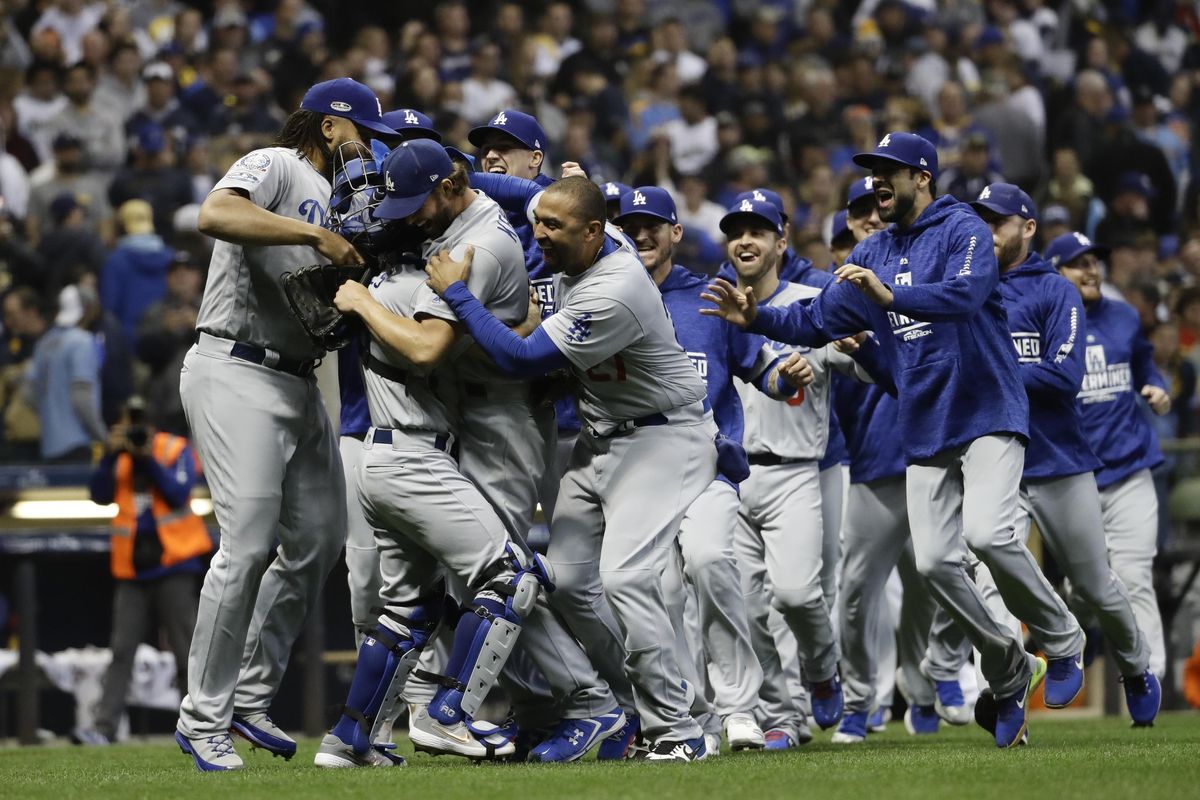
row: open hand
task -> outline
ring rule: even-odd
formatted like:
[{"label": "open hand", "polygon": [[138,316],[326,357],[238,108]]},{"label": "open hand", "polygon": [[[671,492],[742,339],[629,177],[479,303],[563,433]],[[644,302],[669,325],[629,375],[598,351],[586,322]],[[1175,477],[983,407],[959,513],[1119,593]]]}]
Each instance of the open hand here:
[{"label": "open hand", "polygon": [[466,282],[469,276],[475,250],[474,246],[467,246],[463,261],[457,261],[451,258],[449,250],[443,249],[428,259],[425,270],[429,277],[428,284],[437,294],[442,295],[451,284],[460,281]]},{"label": "open hand", "polygon": [[757,315],[757,302],[752,288],[748,287],[743,291],[722,278],[716,278],[714,282],[708,286],[708,291],[701,294],[701,298],[714,304],[716,309],[700,308],[700,314],[720,317],[744,329],[752,324]]},{"label": "open hand", "polygon": [[893,294],[890,288],[884,285],[873,271],[863,267],[851,264],[845,264],[835,271],[838,283],[848,281],[867,296],[872,302],[885,308],[890,307],[893,301]]}]

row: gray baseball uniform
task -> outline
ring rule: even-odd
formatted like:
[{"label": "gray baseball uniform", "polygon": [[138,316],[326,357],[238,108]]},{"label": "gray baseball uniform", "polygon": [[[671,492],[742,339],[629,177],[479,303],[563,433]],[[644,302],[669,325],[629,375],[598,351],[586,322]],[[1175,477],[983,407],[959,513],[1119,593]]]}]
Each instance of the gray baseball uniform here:
[{"label": "gray baseball uniform", "polygon": [[[813,367],[814,380],[803,392],[785,403],[774,402],[743,386],[738,387],[746,413],[744,443],[752,465],[750,477],[742,484],[739,520],[735,544],[755,649],[764,668],[764,728],[792,727],[801,711],[786,683],[786,671],[769,628],[767,600],[781,613],[798,644],[799,661],[807,682],[820,682],[835,676],[840,657],[825,591],[836,592],[823,565],[829,539],[824,522],[819,461],[824,455],[828,441],[830,368],[834,368],[870,380],[852,359],[828,346],[816,349],[771,343],[781,356],[799,351]],[[820,293],[812,287],[784,282],[764,305],[785,306]]]},{"label": "gray baseball uniform", "polygon": [[[321,356],[288,308],[279,280],[282,273],[321,259],[307,246],[245,247],[217,241],[197,324],[201,338],[185,358],[180,387],[185,412],[203,463],[223,536],[204,583],[189,659],[188,694],[181,703],[179,731],[192,738],[227,732],[234,712],[254,713],[268,708],[282,678],[295,639],[342,548],[346,526],[345,489],[336,440],[309,365],[295,370],[306,378],[283,370]],[[215,189],[233,188],[245,192],[256,205],[283,216],[319,223],[331,189],[327,179],[297,152],[279,147],[250,152],[234,164]],[[270,556],[277,537],[279,546],[274,560]]]},{"label": "gray baseball uniform", "polygon": [[[528,382],[501,374],[488,360],[464,355],[438,371],[457,394],[457,431],[459,438],[459,471],[473,483],[503,521],[511,539],[525,549],[537,502],[537,489],[544,469],[547,438],[554,430],[554,410],[533,404]],[[561,717],[584,718],[610,711],[614,703],[605,690],[596,688],[596,674],[579,645],[561,625],[553,624],[544,598],[542,612],[526,623],[526,629],[516,646],[519,655],[506,666],[504,684],[512,697],[518,722],[524,725],[552,723]],[[524,321],[529,303],[528,280],[521,243],[498,204],[478,191],[475,198],[439,238],[425,242],[425,258],[446,249],[455,258],[462,258],[468,246],[476,248],[468,285],[474,295],[499,319],[510,326]],[[454,312],[426,286],[412,313],[458,322]],[[411,680],[406,695],[411,702],[429,702],[435,687],[425,681]],[[567,700],[563,707],[547,709],[543,694],[529,689],[548,685]],[[537,665],[547,675],[527,674],[525,666]]]},{"label": "gray baseball uniform", "polygon": [[341,436],[338,441],[346,486],[348,524],[347,528],[346,551],[352,620],[355,631],[356,641],[360,644],[365,631],[369,631],[377,620],[377,615],[372,614],[372,608],[377,607],[381,586],[379,556],[371,526],[366,521],[358,495],[359,474],[364,442],[354,436]]},{"label": "gray baseball uniform", "polygon": [[715,424],[705,406],[705,386],[679,344],[658,291],[635,253],[611,238],[598,260],[578,276],[556,276],[556,311],[542,327],[570,363],[579,386],[580,415],[584,426],[561,484],[552,524],[549,556],[557,573],[558,589],[551,598],[604,676],[628,674],[636,689],[636,704],[644,734],[652,739],[677,740],[697,738],[702,731],[689,714],[689,699],[683,686],[673,632],[659,582],[684,513],[715,477]]}]

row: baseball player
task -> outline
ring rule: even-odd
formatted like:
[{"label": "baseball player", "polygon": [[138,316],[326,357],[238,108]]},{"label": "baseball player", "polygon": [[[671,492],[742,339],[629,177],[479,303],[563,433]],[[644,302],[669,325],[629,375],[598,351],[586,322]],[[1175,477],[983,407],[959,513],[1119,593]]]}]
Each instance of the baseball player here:
[{"label": "baseball player", "polygon": [[[1150,647],[1150,671],[1156,678],[1165,673],[1166,662],[1162,623],[1153,586],[1151,567],[1156,550],[1158,506],[1149,471],[1163,461],[1154,430],[1142,414],[1136,397],[1142,396],[1156,414],[1163,415],[1170,411],[1170,399],[1164,380],[1152,361],[1152,348],[1142,333],[1136,314],[1129,305],[1100,296],[1101,276],[1098,259],[1107,251],[1076,232],[1057,237],[1047,248],[1046,257],[1080,291],[1086,311],[1087,331],[1084,356],[1085,372],[1078,397],[1084,436],[1102,465],[1095,474],[1100,496],[1109,562],[1127,590],[1139,626]],[[1127,697],[1131,682],[1126,678]]]},{"label": "baseball player", "polygon": [[428,265],[431,286],[444,297],[479,345],[505,373],[530,376],[568,367],[580,386],[580,416],[586,424],[574,448],[551,525],[550,557],[559,587],[551,599],[604,674],[624,665],[634,685],[642,733],[651,741],[647,760],[696,761],[706,754],[701,728],[688,713],[690,701],[680,674],[674,636],[658,580],[684,514],[716,476],[715,428],[702,381],[679,344],[659,295],[637,255],[615,228],[606,229],[605,195],[584,177],[569,177],[546,188],[535,211],[535,234],[547,268],[556,272],[555,311],[529,338],[518,337],[482,307],[463,282],[471,263],[439,258]]},{"label": "baseball player", "polygon": [[856,163],[870,169],[881,219],[896,224],[860,243],[836,274],[840,278],[810,303],[759,309],[757,298],[718,279],[706,297],[718,306],[710,312],[778,340],[817,345],[867,329],[876,330],[888,355],[899,392],[898,418],[907,462],[907,495],[916,564],[938,601],[964,630],[982,656],[983,671],[999,699],[995,742],[1003,748],[1017,745],[1026,731],[1026,697],[1045,671],[1045,661],[1028,657],[1017,639],[994,619],[966,571],[964,541],[994,573],[1007,605],[1033,630],[1052,658],[1080,654],[1084,635],[1075,619],[1050,587],[1022,542],[1014,534],[1029,410],[997,290],[998,272],[988,229],[968,207],[948,197],[934,199],[938,157],[932,143],[911,133],[888,133],[872,152],[855,155]]},{"label": "baseball player", "polygon": [[367,132],[392,133],[381,121],[379,101],[368,87],[346,78],[314,85],[277,135],[274,146],[248,153],[234,164],[201,206],[200,231],[217,239],[197,324],[199,339],[185,358],[179,391],[205,470],[223,536],[204,582],[188,665],[188,692],[181,704],[176,741],[201,770],[231,770],[244,766],[229,737],[230,726],[253,744],[290,759],[296,746],[266,715],[282,676],[294,641],[342,546],[346,527],[344,486],[337,446],[312,372],[321,355],[288,308],[280,283],[281,273],[321,258],[337,263],[362,263],[362,257],[346,240],[321,226],[331,189],[328,176],[331,154],[343,144],[364,141]]},{"label": "baseball player", "polygon": [[[886,723],[882,712],[890,707],[895,680],[884,680],[887,670],[894,676],[897,664],[904,670],[906,697],[905,728],[912,734],[936,733],[939,726],[939,712],[954,724],[968,724],[971,717],[954,672],[935,682],[923,677],[920,668],[928,644],[949,654],[960,667],[971,654],[960,635],[949,641],[929,641],[936,604],[915,566],[905,496],[905,467],[898,429],[896,399],[877,386],[846,380],[838,382],[834,398],[850,455],[850,480],[844,524],[839,623],[846,712],[831,740],[839,745],[860,743]],[[881,229],[870,176],[851,184],[846,208],[834,216],[831,240],[840,267],[856,244]],[[895,569],[903,588],[898,627],[891,625],[886,585]]]},{"label": "baseball player", "polygon": [[[408,268],[374,284],[378,297],[352,282],[338,290],[337,307],[361,317],[375,340],[365,376],[374,427],[365,444],[359,492],[380,549],[385,611],[372,638],[393,654],[363,649],[345,713],[323,743],[316,762],[322,766],[377,766],[370,730],[386,716],[427,639],[440,562],[471,610],[458,623],[445,676],[421,674],[439,686],[431,701],[410,706],[410,738],[418,749],[482,759],[513,754],[514,744],[474,718],[524,627],[521,639],[555,691],[559,706],[575,713],[530,754],[537,761],[573,761],[626,723],[623,715],[577,645],[538,599],[541,586],[553,585],[542,563],[513,538],[500,513],[514,514],[508,502],[500,509],[453,461],[450,403],[467,431],[472,380],[488,380],[488,395],[520,409],[522,384],[499,375],[481,376],[482,361],[455,359],[469,343],[443,301],[422,285],[420,274]],[[513,324],[526,316],[529,296],[518,239],[496,204],[469,188],[466,173],[432,140],[404,141],[384,162],[385,197],[374,216],[401,221],[425,234],[425,257],[471,252],[478,261],[471,282],[488,303]],[[500,434],[525,435],[515,424],[493,413],[491,420]],[[416,376],[436,366],[433,376],[419,383]],[[494,450],[516,452],[497,442],[487,442]]]},{"label": "baseball player", "polygon": [[[639,256],[661,292],[679,341],[706,384],[717,427],[724,437],[740,444],[743,424],[742,406],[733,381],[734,375],[778,400],[793,396],[796,388],[786,381],[792,367],[799,367],[800,356],[794,356],[789,366],[759,337],[745,334],[723,321],[699,315],[699,295],[707,279],[673,262],[674,248],[683,234],[670,193],[658,187],[648,186],[632,189],[621,199],[621,212],[614,221],[636,245]],[[707,654],[715,710],[722,721],[731,750],[763,748],[766,740],[754,717],[763,673],[752,646],[733,545],[739,503],[736,477],[720,473],[684,515],[679,535],[684,574],[694,588],[702,654]],[[681,644],[681,663],[689,674],[686,642],[681,635],[684,623],[684,586],[674,593],[665,591]],[[689,680],[700,686],[706,674],[698,671]]]},{"label": "baseball player", "polygon": [[[1157,714],[1160,696],[1155,675],[1149,671],[1150,649],[1138,626],[1124,586],[1110,568],[1104,540],[1100,498],[1093,471],[1101,466],[1085,440],[1075,399],[1084,374],[1084,349],[1075,346],[1086,331],[1080,294],[1030,247],[1037,230],[1037,210],[1029,196],[1014,184],[994,183],[985,187],[972,205],[992,230],[996,255],[1001,271],[1000,288],[1030,405],[1030,442],[1026,452],[1017,531],[1027,538],[1031,518],[1036,521],[1044,541],[1069,580],[1073,599],[1095,618],[1114,650],[1135,724],[1148,726]],[[1064,680],[1048,685],[1044,701],[1049,708],[1062,708],[1074,701],[1076,695],[1052,694],[1050,688],[1069,689],[1073,685]],[[1048,676],[1064,670],[1060,660],[1049,661]]]},{"label": "baseball player", "polygon": [[606,182],[600,186],[604,192],[608,214],[608,218],[611,222],[621,213],[620,208],[621,201],[624,196],[632,191],[632,187],[622,183],[616,182]]}]

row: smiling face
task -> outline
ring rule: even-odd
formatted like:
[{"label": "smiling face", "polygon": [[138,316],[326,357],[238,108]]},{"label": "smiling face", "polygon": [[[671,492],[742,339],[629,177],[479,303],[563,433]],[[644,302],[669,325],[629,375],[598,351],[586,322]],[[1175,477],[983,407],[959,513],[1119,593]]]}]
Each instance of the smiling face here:
[{"label": "smiling face", "polygon": [[787,241],[775,231],[765,221],[749,215],[733,219],[728,225],[727,238],[727,254],[741,282],[748,284],[754,283],[769,271],[776,268],[787,247]]},{"label": "smiling face", "polygon": [[543,152],[530,150],[511,136],[497,131],[488,132],[479,149],[479,158],[483,171],[495,174],[505,174],[532,180],[539,174],[543,158]]},{"label": "smiling face", "polygon": [[573,275],[582,271],[590,262],[587,253],[595,251],[597,239],[604,236],[603,222],[599,220],[586,220],[573,209],[571,196],[567,193],[548,190],[542,196],[534,212],[534,237],[542,252],[545,264],[554,273],[564,272]]},{"label": "smiling face", "polygon": [[1077,288],[1085,304],[1090,304],[1099,300],[1101,296],[1101,275],[1099,262],[1094,253],[1089,252],[1059,266],[1059,272]]},{"label": "smiling face", "polygon": [[636,246],[643,264],[656,279],[669,268],[672,263],[674,248],[682,236],[682,225],[673,225],[659,217],[642,214],[632,214],[622,218],[620,226]]},{"label": "smiling face", "polygon": [[888,227],[881,219],[876,199],[873,193],[860,198],[847,209],[847,226],[853,234],[855,242],[861,242],[872,234]]}]

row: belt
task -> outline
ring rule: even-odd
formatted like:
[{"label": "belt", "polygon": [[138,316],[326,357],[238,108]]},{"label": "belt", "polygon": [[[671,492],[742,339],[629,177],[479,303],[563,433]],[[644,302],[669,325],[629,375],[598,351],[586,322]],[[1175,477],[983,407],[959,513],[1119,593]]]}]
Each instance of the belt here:
[{"label": "belt", "polygon": [[811,461],[811,459],[782,457],[772,453],[761,453],[757,454],[748,454],[747,458],[750,465],[755,466],[774,466],[801,462],[806,461]]},{"label": "belt", "polygon": [[374,444],[385,444],[391,446],[400,443],[402,437],[407,438],[433,446],[437,450],[453,455],[456,443],[455,437],[449,433],[441,433],[412,429],[399,430],[374,428],[369,433],[369,440]]},{"label": "belt", "polygon": [[345,432],[341,433],[341,437],[342,436],[355,439],[361,442],[365,440],[366,435],[366,431],[354,431],[352,432]]},{"label": "belt", "polygon": [[667,417],[660,413],[650,415],[620,422],[607,433],[601,434],[591,426],[584,426],[589,435],[595,438],[605,439],[631,432],[638,428],[667,425],[668,421]]},{"label": "belt", "polygon": [[298,361],[253,344],[241,342],[235,342],[230,350],[230,356],[234,358],[300,377],[307,377],[311,376],[320,360]]}]

